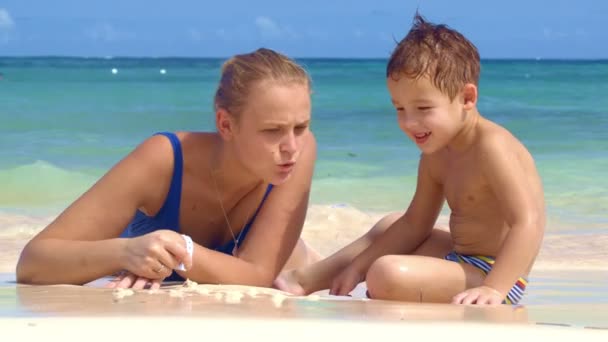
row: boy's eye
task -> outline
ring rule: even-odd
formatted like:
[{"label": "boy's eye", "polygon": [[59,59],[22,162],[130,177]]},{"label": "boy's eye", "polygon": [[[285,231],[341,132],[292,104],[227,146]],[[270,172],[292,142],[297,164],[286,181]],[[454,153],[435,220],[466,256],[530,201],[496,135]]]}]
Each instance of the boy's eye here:
[{"label": "boy's eye", "polygon": [[403,111],[404,109],[404,107],[396,107],[396,110],[399,111]]},{"label": "boy's eye", "polygon": [[418,110],[422,111],[426,111],[431,109],[433,107],[427,106],[420,106],[422,107],[418,107]]},{"label": "boy's eye", "polygon": [[295,131],[299,133],[304,131],[309,126],[305,125],[300,125],[302,126],[297,126],[295,127]]}]

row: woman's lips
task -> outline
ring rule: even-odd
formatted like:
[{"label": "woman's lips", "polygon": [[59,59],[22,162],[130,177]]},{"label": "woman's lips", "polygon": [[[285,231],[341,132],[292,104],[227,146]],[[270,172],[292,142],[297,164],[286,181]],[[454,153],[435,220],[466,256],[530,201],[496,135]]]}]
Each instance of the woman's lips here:
[{"label": "woman's lips", "polygon": [[286,172],[290,172],[293,168],[295,164],[295,162],[286,162],[288,163],[279,164],[278,166],[280,171],[286,173]]}]

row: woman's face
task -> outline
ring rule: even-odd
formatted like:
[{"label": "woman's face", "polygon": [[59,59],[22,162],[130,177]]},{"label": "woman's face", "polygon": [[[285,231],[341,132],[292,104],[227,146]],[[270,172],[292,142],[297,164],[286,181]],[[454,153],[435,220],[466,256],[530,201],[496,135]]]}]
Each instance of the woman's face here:
[{"label": "woman's face", "polygon": [[303,84],[285,84],[274,82],[263,82],[254,86],[236,122],[233,139],[235,151],[244,166],[252,173],[270,183],[278,185],[286,181],[290,176],[307,139],[311,117],[311,104],[309,88]]}]

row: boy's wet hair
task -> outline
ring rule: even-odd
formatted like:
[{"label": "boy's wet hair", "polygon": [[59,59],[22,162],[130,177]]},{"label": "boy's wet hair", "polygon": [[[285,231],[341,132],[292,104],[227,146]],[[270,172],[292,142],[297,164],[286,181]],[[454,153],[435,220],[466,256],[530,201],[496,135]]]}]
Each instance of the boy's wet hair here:
[{"label": "boy's wet hair", "polygon": [[428,76],[434,85],[453,100],[465,84],[470,83],[478,85],[480,70],[480,58],[477,48],[461,34],[445,25],[436,25],[427,21],[417,12],[414,18],[414,24],[408,33],[398,44],[392,53],[386,69],[386,76],[396,79],[402,76],[414,79]]},{"label": "boy's wet hair", "polygon": [[301,84],[307,87],[310,92],[311,82],[310,78],[305,70],[293,60],[284,55],[270,49],[265,48],[261,48],[250,53],[237,55],[231,58],[224,63],[222,67],[221,78],[215,94],[214,102],[215,110],[220,108],[224,109],[234,116],[238,118],[247,102],[250,93],[253,87],[267,81],[271,81],[286,85],[293,84]]}]

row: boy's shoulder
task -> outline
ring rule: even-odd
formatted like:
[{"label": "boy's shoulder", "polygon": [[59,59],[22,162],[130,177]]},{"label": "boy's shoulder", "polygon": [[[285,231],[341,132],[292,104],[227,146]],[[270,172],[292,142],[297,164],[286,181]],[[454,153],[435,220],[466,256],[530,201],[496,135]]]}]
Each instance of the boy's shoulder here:
[{"label": "boy's shoulder", "polygon": [[517,137],[504,127],[486,119],[480,128],[473,159],[476,161],[473,163],[483,171],[493,175],[497,168],[514,167],[514,165],[518,165],[526,169],[531,169],[535,163],[533,156],[527,148]]},{"label": "boy's shoulder", "polygon": [[[466,155],[459,154],[457,158],[467,160],[467,165],[475,165],[478,167],[496,159],[497,156],[512,158],[523,157],[528,160],[532,160],[531,154],[521,141],[506,128],[492,121],[483,118],[478,127],[478,134],[472,147]],[[434,178],[438,179],[442,179],[446,170],[454,166],[449,162],[455,158],[448,149],[442,149],[431,154],[422,154],[420,160],[419,168],[428,173]]]},{"label": "boy's shoulder", "polygon": [[484,118],[479,127],[479,136],[476,143],[477,149],[480,153],[502,151],[514,150],[519,152],[522,149],[528,151],[521,141],[506,128],[492,121],[485,119]]}]

